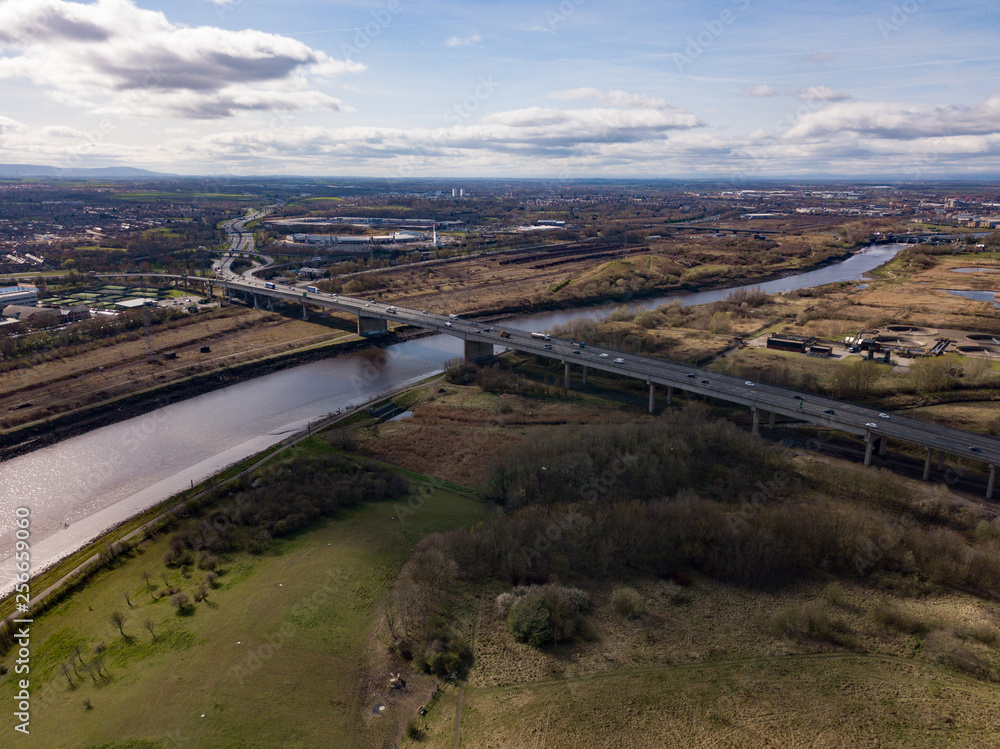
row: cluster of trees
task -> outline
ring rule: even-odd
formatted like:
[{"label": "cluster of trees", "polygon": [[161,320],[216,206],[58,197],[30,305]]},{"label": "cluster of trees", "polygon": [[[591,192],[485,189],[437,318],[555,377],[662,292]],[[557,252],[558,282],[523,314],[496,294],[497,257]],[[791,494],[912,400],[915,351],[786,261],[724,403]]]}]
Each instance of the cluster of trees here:
[{"label": "cluster of trees", "polygon": [[[430,622],[440,622],[449,609],[448,589],[461,580],[482,584],[497,579],[519,587],[497,600],[513,637],[536,646],[565,641],[585,632],[586,597],[554,585],[555,581],[651,574],[689,585],[691,570],[736,587],[771,591],[804,578],[831,575],[868,580],[906,592],[951,588],[987,593],[1000,587],[1000,525],[958,511],[944,495],[937,501],[912,497],[891,474],[848,466],[809,468],[803,473],[775,450],[695,407],[650,423],[583,429],[511,449],[497,459],[485,493],[497,505],[486,521],[471,529],[431,535],[418,547],[419,565],[410,568],[393,591],[397,638],[417,643]],[[625,592],[615,604],[622,616],[634,616],[643,605]]]},{"label": "cluster of trees", "polygon": [[398,497],[409,490],[408,481],[398,473],[352,458],[335,455],[304,456],[268,467],[256,474],[252,485],[240,484],[226,490],[224,494],[211,500],[211,509],[195,526],[179,531],[172,537],[165,561],[169,565],[184,565],[193,563],[193,553],[217,554],[244,550],[259,554],[275,538],[289,535],[308,526],[321,518],[333,516],[338,510],[355,506],[364,501],[376,501]]},{"label": "cluster of trees", "polygon": [[540,504],[591,502],[607,505],[626,500],[652,500],[674,495],[682,489],[695,489],[724,502],[739,501],[776,471],[791,472],[786,459],[760,441],[726,421],[708,419],[705,404],[694,403],[682,410],[669,413],[654,422],[592,426],[552,435],[548,440],[514,447],[496,458],[485,494],[488,499],[508,508]]}]

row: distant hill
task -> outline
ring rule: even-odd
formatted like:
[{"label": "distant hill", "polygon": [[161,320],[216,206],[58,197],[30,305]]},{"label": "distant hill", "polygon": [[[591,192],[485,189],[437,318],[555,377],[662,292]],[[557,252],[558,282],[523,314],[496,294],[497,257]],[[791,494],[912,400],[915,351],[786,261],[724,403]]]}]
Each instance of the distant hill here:
[{"label": "distant hill", "polygon": [[41,165],[19,164],[0,164],[0,178],[37,177],[68,178],[134,178],[173,177],[178,175],[157,172],[131,167],[75,168],[61,168]]}]

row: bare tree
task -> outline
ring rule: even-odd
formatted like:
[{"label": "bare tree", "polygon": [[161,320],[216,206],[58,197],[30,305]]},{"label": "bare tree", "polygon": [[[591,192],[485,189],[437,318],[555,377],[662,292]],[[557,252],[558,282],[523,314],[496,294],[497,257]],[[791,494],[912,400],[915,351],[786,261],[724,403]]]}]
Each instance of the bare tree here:
[{"label": "bare tree", "polygon": [[156,640],[156,635],[154,629],[155,625],[154,621],[150,618],[146,618],[143,623],[143,625],[150,633],[155,643]]},{"label": "bare tree", "polygon": [[130,595],[128,591],[124,591],[124,598],[130,608],[134,608],[134,606],[131,601],[130,599]]},{"label": "bare tree", "polygon": [[62,673],[68,680],[70,690],[75,689],[76,685],[73,681],[70,671],[70,667],[65,662],[60,665],[60,669]]},{"label": "bare tree", "polygon": [[152,588],[151,580],[152,576],[147,570],[143,570],[141,574],[142,579],[146,584],[148,588]]},{"label": "bare tree", "polygon": [[125,618],[124,613],[116,610],[112,612],[109,618],[113,625],[118,628],[123,638],[127,637],[123,630],[123,625]]}]

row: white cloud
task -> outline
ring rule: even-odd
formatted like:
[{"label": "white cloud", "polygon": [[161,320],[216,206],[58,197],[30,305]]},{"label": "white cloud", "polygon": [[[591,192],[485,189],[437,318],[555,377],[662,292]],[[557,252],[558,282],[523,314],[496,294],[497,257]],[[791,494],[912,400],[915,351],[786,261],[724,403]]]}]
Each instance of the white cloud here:
[{"label": "white cloud", "polygon": [[1000,133],[1000,96],[994,96],[981,104],[973,106],[934,106],[876,102],[854,102],[836,103],[817,111],[804,114],[782,135],[786,139],[824,138],[833,135],[847,134],[872,138],[896,140],[908,140],[931,137],[949,137],[967,135],[980,136]]},{"label": "white cloud", "polygon": [[842,101],[850,98],[846,93],[840,92],[823,85],[804,88],[797,88],[789,89],[787,92],[801,100],[808,101]]},{"label": "white cloud", "polygon": [[745,90],[743,95],[754,97],[770,97],[779,95],[778,91],[769,85],[761,84]]},{"label": "white cloud", "polygon": [[559,100],[595,100],[613,107],[673,110],[678,109],[675,105],[661,98],[649,96],[644,94],[634,94],[620,90],[613,90],[605,91],[591,87],[587,87],[551,92],[548,97]]},{"label": "white cloud", "polygon": [[768,85],[762,84],[743,90],[743,95],[754,97],[764,97],[791,96],[804,101],[841,101],[850,98],[847,94],[832,89],[823,85],[800,88],[788,88],[780,91]]},{"label": "white cloud", "polygon": [[171,24],[163,13],[142,9],[129,0],[102,0],[88,5],[60,0],[8,0],[0,6],[0,47],[14,53],[0,59],[0,78],[25,78],[76,105],[149,116],[212,118],[228,117],[239,111],[275,108],[324,108],[338,110],[338,100],[306,88],[306,74],[328,77],[364,70],[364,65],[335,59],[296,40],[255,30],[231,31],[213,27],[184,27]]},{"label": "white cloud", "polygon": [[477,33],[466,37],[452,36],[445,43],[447,47],[479,46],[482,41],[482,36]]}]

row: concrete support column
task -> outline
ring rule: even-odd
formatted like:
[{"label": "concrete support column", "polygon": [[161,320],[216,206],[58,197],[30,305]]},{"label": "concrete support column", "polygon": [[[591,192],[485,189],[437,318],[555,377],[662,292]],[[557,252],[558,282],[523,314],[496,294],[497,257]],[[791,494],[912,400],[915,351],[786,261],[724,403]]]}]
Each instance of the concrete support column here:
[{"label": "concrete support column", "polygon": [[655,384],[649,382],[649,393],[648,410],[650,414],[655,413]]},{"label": "concrete support column", "polygon": [[480,359],[487,358],[493,355],[494,351],[492,343],[480,342],[481,341],[466,340],[464,346],[464,357],[466,361],[474,361]]},{"label": "concrete support column", "polygon": [[760,422],[760,418],[759,413],[755,405],[752,409],[753,420],[752,431],[753,436],[759,436]]},{"label": "concrete support column", "polygon": [[768,425],[769,429],[774,429],[776,424],[776,413],[772,411],[769,414],[769,420]]},{"label": "concrete support column", "polygon": [[568,362],[564,362],[564,388],[568,390],[570,386],[570,365]]},{"label": "concrete support column", "polygon": [[379,317],[370,316],[358,313],[358,327],[357,329],[358,335],[366,336],[382,334],[387,332],[387,321]]},{"label": "concrete support column", "polygon": [[302,308],[302,319],[304,320],[308,320],[307,312],[307,308],[303,303]]},{"label": "concrete support column", "polygon": [[937,470],[939,471],[943,471],[945,466],[944,465],[944,451],[938,451]]},{"label": "concrete support column", "polygon": [[887,437],[883,436],[879,438],[878,453],[879,457],[883,457],[886,455],[887,447]]},{"label": "concrete support column", "polygon": [[585,365],[582,368],[582,385],[586,385],[588,381],[588,369]]},{"label": "concrete support column", "polygon": [[930,477],[931,466],[932,458],[932,452],[930,448],[927,448],[925,452],[925,458],[923,471],[923,475],[922,477],[924,481],[928,481]]},{"label": "concrete support column", "polygon": [[667,406],[673,405],[672,404],[673,392],[674,390],[673,386],[667,386],[666,402]]},{"label": "concrete support column", "polygon": [[870,438],[866,438],[865,443],[865,451],[864,466],[871,466],[873,447],[873,442]]},{"label": "concrete support column", "polygon": [[254,309],[259,309],[258,298],[256,294],[253,295]]},{"label": "concrete support column", "polygon": [[995,484],[996,470],[996,465],[991,464],[989,468],[989,475],[986,493],[986,499],[993,499],[993,493]]}]

